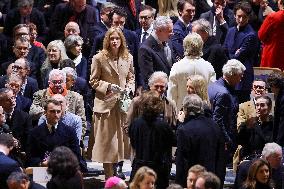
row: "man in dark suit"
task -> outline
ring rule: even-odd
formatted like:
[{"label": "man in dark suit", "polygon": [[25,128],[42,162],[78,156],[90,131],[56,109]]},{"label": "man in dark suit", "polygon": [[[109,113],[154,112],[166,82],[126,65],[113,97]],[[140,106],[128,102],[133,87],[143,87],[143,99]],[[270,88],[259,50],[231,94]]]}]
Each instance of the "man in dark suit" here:
[{"label": "man in dark suit", "polygon": [[79,160],[81,169],[83,172],[87,171],[87,166],[80,153],[79,142],[76,133],[74,129],[66,125],[60,121],[62,113],[62,106],[60,102],[52,99],[47,101],[47,102],[44,108],[45,110],[46,122],[35,128],[31,132],[29,137],[28,146],[28,166],[47,166],[48,158],[49,155],[55,147],[61,146],[65,146],[70,148],[75,154]]},{"label": "man in dark suit", "polygon": [[229,27],[233,27],[235,23],[235,20],[233,11],[226,6],[226,0],[212,0],[213,4],[211,10],[201,14],[200,17],[201,18],[205,19],[210,22],[212,32],[211,30],[211,32],[213,36],[215,36],[218,42],[219,43],[223,44],[224,41]]},{"label": "man in dark suit", "polygon": [[2,189],[8,189],[8,187],[6,181],[9,175],[13,172],[17,171],[22,172],[22,170],[17,162],[9,157],[8,156],[11,150],[13,149],[14,145],[14,140],[12,135],[8,134],[0,134],[0,168],[1,166],[0,173],[0,185]]},{"label": "man in dark suit", "polygon": [[230,156],[235,152],[236,144],[236,136],[237,128],[236,128],[238,108],[239,106],[238,100],[235,94],[235,87],[241,80],[245,70],[245,66],[239,61],[235,59],[231,59],[223,67],[223,76],[213,83],[208,86],[208,92],[210,103],[212,107],[213,115],[213,119],[217,124],[220,128],[225,139],[226,147],[227,151],[225,159],[227,158],[227,161],[231,161]]},{"label": "man in dark suit", "polygon": [[134,31],[139,28],[138,17],[138,13],[140,12],[141,2],[140,0],[110,0],[110,2],[111,2],[118,6],[123,8],[125,11],[126,16],[127,14],[127,19],[125,23],[125,28],[128,28],[126,29]]},{"label": "man in dark suit", "polygon": [[18,8],[13,9],[9,11],[6,17],[5,21],[4,30],[4,34],[10,37],[12,37],[14,27],[19,24],[24,24],[33,23],[37,26],[38,32],[40,38],[44,39],[46,37],[44,37],[46,29],[46,25],[45,21],[44,16],[40,11],[35,8],[33,8],[33,0],[20,0],[22,1],[18,1]]},{"label": "man in dark suit", "polygon": [[139,50],[138,57],[138,63],[141,73],[142,80],[142,84],[144,88],[148,88],[148,80],[151,74],[156,71],[162,71],[169,75],[172,65],[175,61],[175,57],[173,55],[173,48],[170,39],[173,33],[173,25],[171,19],[165,16],[160,16],[156,18],[153,25],[154,29],[152,33],[141,46]]},{"label": "man in dark suit", "polygon": [[25,151],[26,150],[26,146],[27,140],[29,133],[32,128],[32,121],[28,113],[25,112],[21,110],[15,108],[16,106],[16,98],[12,90],[7,88],[4,88],[0,89],[0,106],[2,106],[4,111],[6,120],[6,124],[9,126],[12,133],[15,138],[20,141],[21,147],[21,151]]},{"label": "man in dark suit", "polygon": [[86,0],[70,0],[69,2],[65,3],[61,3],[56,6],[53,14],[51,19],[50,28],[50,36],[52,40],[56,39],[60,39],[64,37],[64,28],[69,21],[72,21],[77,22],[80,28],[80,35],[84,40],[86,44],[89,39],[88,38],[88,31],[89,33],[91,27],[95,25],[97,22],[96,14],[96,10],[95,8],[91,6],[86,4]]},{"label": "man in dark suit", "polygon": [[[138,49],[139,44],[137,36],[134,32],[124,28],[125,23],[128,16],[122,7],[115,7],[111,13],[109,14],[109,18],[111,22],[111,26],[114,27],[119,27],[121,28],[123,33],[126,40],[127,46],[129,50],[129,51],[133,57],[135,72],[135,81],[137,86],[141,85],[140,73],[137,59]],[[91,62],[93,57],[98,51],[103,49],[103,41],[105,36],[105,32],[100,35],[95,37],[94,40],[92,50],[90,54],[89,60],[90,64],[91,66]]]},{"label": "man in dark suit", "polygon": [[176,182],[186,188],[186,178],[188,170],[191,166],[198,164],[204,166],[207,170],[212,172],[218,175],[222,179],[224,179],[225,171],[225,162],[223,157],[224,155],[225,147],[224,138],[222,134],[221,130],[212,119],[204,116],[204,112],[202,100],[197,94],[186,96],[183,102],[183,110],[185,114],[185,120],[184,124],[179,127],[177,133],[177,146],[176,169],[177,170],[176,177]]},{"label": "man in dark suit", "polygon": [[177,4],[177,9],[179,14],[179,18],[176,22],[173,27],[174,34],[171,39],[173,43],[174,53],[175,58],[178,59],[182,59],[184,56],[183,42],[184,38],[188,35],[189,32],[191,32],[191,26],[190,22],[193,20],[195,13],[195,1],[191,0],[179,0]]},{"label": "man in dark suit", "polygon": [[218,79],[223,76],[222,72],[222,69],[225,63],[227,62],[228,58],[224,50],[221,45],[217,40],[215,36],[212,35],[211,25],[210,24],[207,20],[203,19],[195,20],[192,24],[192,32],[198,33],[201,37],[204,43],[203,48],[203,54],[202,58],[211,63],[214,68],[216,75],[216,79]]},{"label": "man in dark suit", "polygon": [[139,14],[139,18],[140,28],[135,31],[138,37],[139,43],[142,44],[151,34],[153,30],[153,23],[155,15],[155,10],[151,7],[147,5],[143,5],[142,7],[141,5],[141,10]]}]

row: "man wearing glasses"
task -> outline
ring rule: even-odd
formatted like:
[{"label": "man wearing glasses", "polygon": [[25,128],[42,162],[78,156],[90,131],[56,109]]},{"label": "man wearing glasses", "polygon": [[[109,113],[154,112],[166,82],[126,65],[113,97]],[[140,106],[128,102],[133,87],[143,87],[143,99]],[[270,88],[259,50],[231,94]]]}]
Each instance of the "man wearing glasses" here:
[{"label": "man wearing glasses", "polygon": [[139,14],[139,21],[141,28],[135,31],[139,39],[140,44],[142,43],[149,37],[153,30],[153,23],[155,14],[155,10],[151,7],[147,5],[143,5]]},{"label": "man wearing glasses", "polygon": [[84,103],[82,95],[79,94],[75,92],[67,90],[66,87],[66,76],[64,72],[58,69],[54,69],[49,73],[48,88],[46,89],[40,90],[34,94],[33,101],[32,105],[31,106],[29,114],[32,116],[33,120],[37,122],[37,121],[44,112],[44,105],[48,99],[56,94],[60,94],[64,96],[66,98],[69,112],[73,113],[81,117],[83,125],[83,131],[82,129],[83,135],[84,135],[86,127],[86,121]]}]

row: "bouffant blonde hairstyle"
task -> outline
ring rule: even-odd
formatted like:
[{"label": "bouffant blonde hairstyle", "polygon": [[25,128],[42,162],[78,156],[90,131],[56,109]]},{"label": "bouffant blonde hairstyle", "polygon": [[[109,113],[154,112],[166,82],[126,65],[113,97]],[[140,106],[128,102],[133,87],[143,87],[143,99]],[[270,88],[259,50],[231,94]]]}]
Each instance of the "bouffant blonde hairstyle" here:
[{"label": "bouffant blonde hairstyle", "polygon": [[203,41],[200,35],[196,33],[192,33],[190,34],[189,34],[184,38],[183,43],[184,51],[184,55],[193,58],[200,58],[203,54],[202,50],[203,48]]},{"label": "bouffant blonde hairstyle", "polygon": [[102,53],[107,56],[107,57],[112,58],[112,55],[110,47],[110,37],[113,33],[117,33],[119,36],[121,40],[121,44],[119,48],[119,57],[122,57],[123,59],[127,59],[129,55],[128,49],[126,44],[126,40],[123,33],[121,29],[117,27],[112,27],[106,32],[105,37],[103,41],[103,48]]},{"label": "bouffant blonde hairstyle", "polygon": [[195,92],[202,100],[207,102],[209,101],[208,94],[208,84],[204,77],[200,75],[192,75],[188,77],[188,81],[189,80],[191,81],[194,88]]},{"label": "bouffant blonde hairstyle", "polygon": [[146,175],[153,176],[155,179],[156,181],[157,177],[157,176],[154,170],[146,166],[143,166],[139,168],[135,174],[135,175],[131,183],[130,184],[130,189],[136,189],[140,188],[140,184],[144,179]]}]

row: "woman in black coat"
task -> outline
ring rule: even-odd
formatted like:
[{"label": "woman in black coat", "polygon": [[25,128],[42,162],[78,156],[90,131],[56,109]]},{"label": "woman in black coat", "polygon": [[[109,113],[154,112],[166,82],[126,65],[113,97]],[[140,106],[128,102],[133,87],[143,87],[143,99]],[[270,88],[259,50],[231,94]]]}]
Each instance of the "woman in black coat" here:
[{"label": "woman in black coat", "polygon": [[153,169],[157,174],[157,189],[162,188],[166,188],[169,183],[169,175],[171,167],[171,154],[172,146],[174,142],[174,136],[173,132],[171,128],[167,122],[163,121],[163,117],[160,116],[164,110],[163,106],[164,104],[162,100],[156,92],[150,91],[145,96],[142,101],[141,105],[143,110],[142,115],[133,121],[129,128],[129,134],[131,145],[135,152],[135,157],[132,165],[131,180],[134,176],[136,172],[139,168],[143,166],[147,166]]}]

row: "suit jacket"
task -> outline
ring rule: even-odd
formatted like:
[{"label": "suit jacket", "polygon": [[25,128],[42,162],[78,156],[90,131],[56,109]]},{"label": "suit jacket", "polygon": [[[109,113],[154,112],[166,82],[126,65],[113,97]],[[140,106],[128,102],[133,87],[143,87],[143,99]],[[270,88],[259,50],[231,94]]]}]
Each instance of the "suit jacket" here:
[{"label": "suit jacket", "polygon": [[213,118],[208,118],[203,115],[189,116],[182,125],[178,128],[177,135],[177,146],[176,169],[176,182],[186,188],[186,181],[187,173],[189,168],[194,165],[199,164],[205,167],[209,171],[214,173],[223,181],[225,173],[225,165],[224,152],[225,148],[224,139],[222,133],[220,129],[212,119]]},{"label": "suit jacket", "polygon": [[211,63],[214,69],[216,74],[216,78],[218,79],[223,76],[222,69],[225,63],[227,62],[228,58],[224,50],[220,44],[219,44],[214,36],[209,36],[209,37],[204,44],[203,49],[203,54],[202,58],[207,61]]},{"label": "suit jacket", "polygon": [[184,56],[183,42],[184,38],[188,35],[189,32],[191,32],[191,25],[187,27],[179,18],[175,23],[173,27],[173,32],[174,34],[171,39],[173,44],[174,56],[177,59],[182,59]]},{"label": "suit jacket", "polygon": [[139,18],[139,14],[141,5],[141,1],[139,0],[134,0],[136,12],[136,15],[133,14],[130,7],[129,2],[131,0],[110,0],[110,1],[118,6],[123,8],[127,15],[126,23],[125,24],[125,28],[129,29],[130,30],[135,31],[139,26],[139,21],[138,23]]},{"label": "suit jacket", "polygon": [[16,105],[15,109],[23,110],[25,112],[29,113],[30,108],[32,104],[32,100],[19,94],[16,97]]},{"label": "suit jacket", "polygon": [[261,66],[264,67],[273,67],[280,68],[282,71],[284,68],[284,66],[280,60],[282,60],[282,56],[280,55],[284,54],[284,49],[282,48],[284,44],[284,27],[282,23],[282,21],[284,17],[284,11],[280,11],[273,13],[269,14],[265,20],[264,21],[258,32],[259,39],[262,41],[263,47],[262,55],[261,60]]},{"label": "suit jacket", "polygon": [[236,124],[238,108],[239,104],[238,103],[237,97],[235,96],[235,92],[234,88],[228,85],[226,81],[222,78],[221,78],[216,81],[210,85],[208,87],[208,93],[210,101],[213,111],[213,119],[218,125],[220,127],[226,142],[230,144],[228,145],[233,145],[235,141],[236,131]]},{"label": "suit jacket", "polygon": [[173,48],[171,43],[169,40],[169,46],[171,50],[172,60],[171,62],[168,62],[164,50],[158,43],[153,36],[149,36],[141,46],[139,50],[138,57],[138,64],[140,68],[141,75],[144,88],[148,88],[148,80],[151,74],[156,71],[162,71],[169,75],[172,65],[175,61],[175,59],[173,53]]},{"label": "suit jacket", "polygon": [[31,131],[28,142],[28,166],[39,166],[39,163],[43,160],[46,153],[49,153],[53,151],[55,147],[61,146],[65,146],[71,149],[73,152],[77,157],[81,167],[82,171],[86,169],[86,163],[83,159],[80,153],[80,151],[78,139],[75,130],[59,121],[55,132],[54,133],[50,133],[50,132],[46,124],[46,123],[41,124],[40,126],[36,127]]},{"label": "suit jacket", "polygon": [[[4,34],[10,37],[12,37],[13,33],[13,28],[17,25],[21,23],[21,16],[18,8],[17,8],[10,10],[7,15],[5,21],[4,30]],[[37,30],[40,37],[44,37],[46,29],[46,23],[43,15],[40,11],[35,8],[33,8],[31,13],[30,16],[30,22],[35,24],[37,26]]]},{"label": "suit jacket", "polygon": [[6,181],[9,175],[13,172],[17,171],[22,172],[22,171],[20,167],[17,162],[4,154],[5,153],[0,152],[0,168],[1,166],[0,173],[0,185],[2,189],[8,189],[8,187]]},{"label": "suit jacket", "polygon": [[32,121],[28,113],[18,109],[14,109],[11,119],[8,119],[7,117],[6,122],[8,126],[9,124],[10,130],[11,130],[14,137],[20,141],[22,147],[22,151],[25,151],[27,146],[26,145],[28,137],[29,134],[33,126],[32,125]]},{"label": "suit jacket", "polygon": [[[28,77],[27,79],[27,83],[25,87],[25,89],[23,93],[23,96],[28,98],[31,99],[33,98],[33,94],[37,91],[39,90],[38,87],[37,79],[36,81],[34,78]],[[8,76],[6,75],[2,76],[0,76],[0,88],[5,88],[5,85],[8,79]]]},{"label": "suit jacket", "polygon": [[91,70],[90,83],[91,87],[96,90],[96,93],[94,101],[94,107],[93,111],[96,113],[108,113],[115,105],[119,97],[118,95],[105,99],[107,90],[110,84],[115,84],[119,86],[123,89],[127,89],[128,91],[132,91],[134,95],[135,87],[135,80],[133,64],[133,58],[130,53],[128,59],[119,58],[118,61],[117,67],[115,66],[115,62],[106,56],[101,52],[93,56]]},{"label": "suit jacket", "polygon": [[[210,10],[206,12],[201,14],[200,17],[201,18],[205,19],[210,22],[212,29],[212,33],[213,31],[213,27],[214,21],[216,25],[216,36],[215,36],[218,42],[219,43],[223,44],[229,27],[233,27],[235,24],[235,20],[233,11],[227,7],[223,10],[223,15],[226,22],[227,23],[225,23],[221,25],[220,24],[219,20],[216,17],[215,11],[216,11],[215,7],[213,6]],[[215,17],[215,21],[214,20]]]},{"label": "suit jacket", "polygon": [[254,78],[253,71],[253,66],[256,61],[257,63],[257,54],[259,49],[259,45],[256,33],[255,32],[252,27],[248,24],[238,30],[237,27],[233,27],[228,30],[223,46],[226,51],[229,58],[230,59],[236,59],[242,62],[246,68],[243,77],[241,81],[237,86],[236,89],[239,90],[245,90],[250,91],[252,86],[252,82]]},{"label": "suit jacket", "polygon": [[93,45],[93,42],[96,36],[99,36],[107,32],[108,29],[107,28],[102,22],[99,22],[97,23],[93,26],[90,28],[89,37],[90,35],[90,41]]},{"label": "suit jacket", "polygon": [[69,21],[73,20],[78,23],[80,30],[80,35],[84,40],[84,41],[88,40],[88,31],[89,33],[91,27],[95,25],[97,22],[96,13],[96,9],[93,7],[87,4],[85,10],[84,10],[80,13],[76,15],[73,10],[70,4],[71,3],[61,3],[56,6],[51,19],[50,28],[50,32],[52,39],[59,39],[64,37],[64,29],[66,25]]}]

